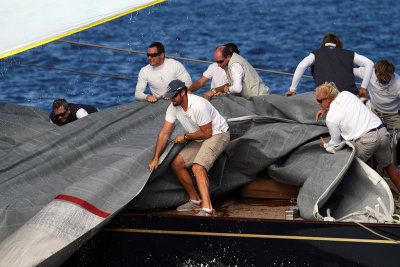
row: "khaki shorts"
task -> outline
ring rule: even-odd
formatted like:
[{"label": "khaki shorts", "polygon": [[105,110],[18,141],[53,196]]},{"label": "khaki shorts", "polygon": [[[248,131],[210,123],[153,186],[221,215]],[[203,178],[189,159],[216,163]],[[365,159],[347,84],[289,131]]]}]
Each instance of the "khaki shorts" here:
[{"label": "khaki shorts", "polygon": [[218,156],[222,153],[229,143],[230,139],[230,134],[227,132],[214,135],[208,139],[207,139],[202,142],[192,141],[187,144],[179,153],[182,157],[184,161],[187,168],[192,166],[194,162],[202,166],[208,171],[210,170]]},{"label": "khaki shorts", "polygon": [[360,138],[356,142],[356,153],[358,158],[365,162],[366,161],[373,156],[374,156],[379,166],[384,167],[389,166],[392,162],[392,158],[389,140],[389,134],[386,128],[382,126],[382,128],[365,134]]},{"label": "khaki shorts", "polygon": [[376,110],[373,110],[373,111],[386,125],[389,130],[391,130],[394,128],[400,128],[400,115],[399,113],[389,114],[380,112]]}]

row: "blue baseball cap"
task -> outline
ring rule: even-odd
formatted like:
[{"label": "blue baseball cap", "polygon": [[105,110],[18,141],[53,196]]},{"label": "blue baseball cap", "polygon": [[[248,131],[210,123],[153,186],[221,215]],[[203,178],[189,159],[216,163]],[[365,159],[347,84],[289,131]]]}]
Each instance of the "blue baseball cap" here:
[{"label": "blue baseball cap", "polygon": [[178,91],[184,88],[187,88],[185,84],[185,83],[180,80],[174,80],[170,82],[167,88],[167,92],[165,94],[165,98],[173,98]]}]

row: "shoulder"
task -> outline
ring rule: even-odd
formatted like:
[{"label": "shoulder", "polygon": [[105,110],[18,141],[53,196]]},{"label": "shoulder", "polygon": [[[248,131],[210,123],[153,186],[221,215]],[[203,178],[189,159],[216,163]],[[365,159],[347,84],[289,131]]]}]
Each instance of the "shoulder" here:
[{"label": "shoulder", "polygon": [[163,65],[164,64],[171,65],[177,65],[181,64],[180,62],[174,59],[169,58],[165,58],[164,61]]},{"label": "shoulder", "polygon": [[192,104],[191,107],[195,109],[202,106],[207,106],[208,103],[209,105],[209,101],[204,98],[194,94],[188,94],[188,99],[191,103]]},{"label": "shoulder", "polygon": [[218,68],[222,70],[222,67],[221,69],[215,61],[214,63],[210,64],[207,69],[207,71],[214,73],[218,70]]},{"label": "shoulder", "polygon": [[152,68],[150,64],[149,64],[145,66],[140,69],[139,75],[143,75],[149,72],[149,70],[150,72]]}]

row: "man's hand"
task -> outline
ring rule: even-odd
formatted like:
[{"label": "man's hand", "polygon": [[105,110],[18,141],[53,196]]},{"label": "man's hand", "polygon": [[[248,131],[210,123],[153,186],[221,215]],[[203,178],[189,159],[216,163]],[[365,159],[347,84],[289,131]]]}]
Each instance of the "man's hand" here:
[{"label": "man's hand", "polygon": [[157,98],[155,96],[151,95],[147,95],[146,98],[148,102],[152,103],[157,102]]},{"label": "man's hand", "polygon": [[210,90],[211,91],[209,91],[204,94],[204,98],[208,100],[209,101],[210,101],[212,97],[213,97],[215,93],[214,92]]},{"label": "man's hand", "polygon": [[326,111],[326,109],[322,109],[318,111],[316,115],[316,121],[318,121],[318,119],[324,115]]},{"label": "man's hand", "polygon": [[367,93],[366,88],[360,87],[360,90],[359,94],[360,98],[367,98]]},{"label": "man's hand", "polygon": [[175,143],[185,143],[187,141],[184,137],[184,134],[181,135],[180,135],[175,139]]},{"label": "man's hand", "polygon": [[152,171],[158,168],[158,158],[152,158],[154,159],[150,162],[149,166],[149,170]]},{"label": "man's hand", "polygon": [[291,96],[296,95],[296,93],[291,91],[287,91],[285,94],[285,96]]},{"label": "man's hand", "polygon": [[325,142],[326,143],[322,137],[320,137],[321,141],[320,147],[324,147]]},{"label": "man's hand", "polygon": [[226,84],[223,89],[225,89],[222,91],[226,94],[224,95],[228,95],[230,93],[229,88],[229,84]]}]

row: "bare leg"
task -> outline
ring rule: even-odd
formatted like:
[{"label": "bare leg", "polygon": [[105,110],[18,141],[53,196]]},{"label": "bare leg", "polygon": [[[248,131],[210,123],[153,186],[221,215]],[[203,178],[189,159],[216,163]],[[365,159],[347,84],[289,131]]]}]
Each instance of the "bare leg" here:
[{"label": "bare leg", "polygon": [[171,164],[171,167],[176,175],[188,194],[191,200],[195,200],[199,201],[201,199],[200,198],[195,189],[193,183],[192,178],[189,172],[186,167],[183,159],[181,155],[178,154],[174,159]]},{"label": "bare leg", "polygon": [[198,164],[194,163],[192,167],[192,170],[195,176],[198,188],[201,196],[202,202],[202,207],[212,209],[212,206],[209,193],[209,182],[206,170],[204,167]]},{"label": "bare leg", "polygon": [[399,191],[400,193],[400,175],[396,167],[395,168],[393,164],[391,164],[386,167],[384,167],[384,168],[388,174],[391,180],[395,185]]}]

